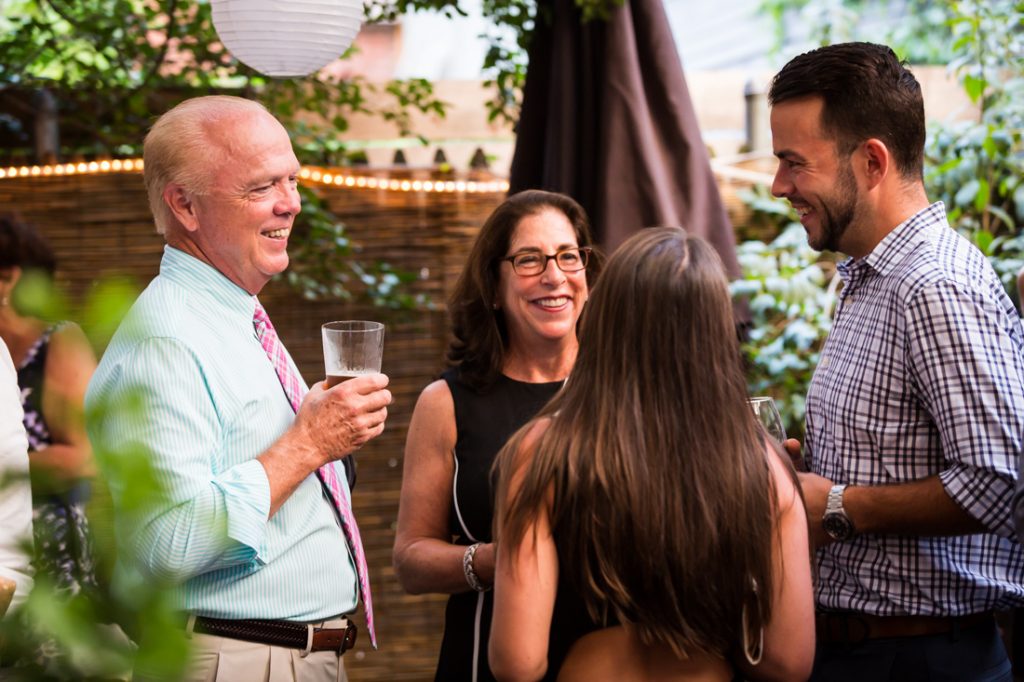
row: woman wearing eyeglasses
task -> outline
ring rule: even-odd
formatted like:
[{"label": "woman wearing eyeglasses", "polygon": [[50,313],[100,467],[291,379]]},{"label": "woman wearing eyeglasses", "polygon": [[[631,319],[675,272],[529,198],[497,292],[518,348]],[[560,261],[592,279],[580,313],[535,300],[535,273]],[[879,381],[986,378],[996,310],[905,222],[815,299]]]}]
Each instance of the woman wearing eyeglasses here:
[{"label": "woman wearing eyeglasses", "polygon": [[448,369],[422,392],[412,417],[407,438],[394,561],[398,579],[407,593],[450,593],[436,679],[448,682],[493,680],[488,665],[487,643],[490,629],[495,553],[491,538],[493,501],[490,472],[495,457],[509,436],[536,414],[561,387],[574,365],[577,349],[576,324],[600,266],[583,208],[567,196],[539,191],[525,191],[510,197],[491,214],[479,233],[449,304],[452,337],[447,354]]}]

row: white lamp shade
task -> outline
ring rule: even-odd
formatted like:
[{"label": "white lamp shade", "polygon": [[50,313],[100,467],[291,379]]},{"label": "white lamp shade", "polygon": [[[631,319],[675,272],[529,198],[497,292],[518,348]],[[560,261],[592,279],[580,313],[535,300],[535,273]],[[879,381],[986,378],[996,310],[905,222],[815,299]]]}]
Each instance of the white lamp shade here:
[{"label": "white lamp shade", "polygon": [[240,61],[260,72],[271,76],[284,77],[304,76],[316,71],[340,56],[349,47],[362,23],[363,0],[211,0],[212,16],[215,29],[227,49]]}]

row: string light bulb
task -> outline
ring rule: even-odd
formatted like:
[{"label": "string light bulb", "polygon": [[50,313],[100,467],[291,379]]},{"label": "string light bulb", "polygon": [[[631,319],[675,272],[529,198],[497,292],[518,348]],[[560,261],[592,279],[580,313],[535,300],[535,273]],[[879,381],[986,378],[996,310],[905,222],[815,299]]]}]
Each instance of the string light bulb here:
[{"label": "string light bulb", "polygon": [[[306,182],[320,185],[408,193],[505,194],[509,189],[509,182],[498,179],[491,181],[412,180],[342,173],[334,169],[330,170],[312,167],[302,167],[298,176]],[[104,174],[124,172],[135,173],[141,172],[144,168],[143,159],[116,159],[99,161],[49,165],[17,166],[0,168],[0,179]]]}]

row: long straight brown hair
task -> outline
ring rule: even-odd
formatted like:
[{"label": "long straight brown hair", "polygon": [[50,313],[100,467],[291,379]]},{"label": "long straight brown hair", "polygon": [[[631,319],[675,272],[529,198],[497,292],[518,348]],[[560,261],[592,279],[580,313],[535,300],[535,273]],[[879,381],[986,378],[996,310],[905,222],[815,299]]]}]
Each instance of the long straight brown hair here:
[{"label": "long straight brown hair", "polygon": [[[499,454],[495,531],[500,551],[514,552],[552,490],[551,524],[560,560],[560,571],[580,593],[592,619],[600,623],[606,612],[635,625],[644,642],[666,644],[679,655],[700,651],[722,655],[740,646],[744,605],[751,606],[748,623],[755,631],[770,618],[775,491],[766,459],[764,442],[749,406],[725,275],[717,254],[706,242],[677,228],[649,228],[633,236],[611,257],[582,317],[578,360],[564,388],[536,418],[550,420],[531,453],[516,454],[533,421],[517,433]],[[524,477],[513,499],[508,500],[510,478],[523,466]]]}]

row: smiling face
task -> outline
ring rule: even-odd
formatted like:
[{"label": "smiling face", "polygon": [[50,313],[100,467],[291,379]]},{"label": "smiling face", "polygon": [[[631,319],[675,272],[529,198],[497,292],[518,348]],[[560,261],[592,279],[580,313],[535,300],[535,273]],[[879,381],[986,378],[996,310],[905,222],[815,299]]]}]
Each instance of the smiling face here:
[{"label": "smiling face", "polygon": [[835,142],[825,137],[820,124],[823,101],[819,98],[806,98],[778,103],[772,108],[771,121],[774,151],[780,162],[772,186],[772,195],[788,200],[800,216],[800,221],[807,232],[808,241],[813,249],[849,252],[844,249],[849,241],[847,231],[857,220],[859,213],[859,192],[850,157],[840,158]]},{"label": "smiling face", "polygon": [[[500,268],[497,304],[504,314],[510,350],[522,350],[538,342],[565,341],[575,340],[576,324],[588,295],[588,289],[585,270],[567,273],[560,270],[552,258],[540,274],[529,276],[516,275],[510,262],[502,261]],[[551,256],[561,249],[579,245],[573,226],[564,214],[554,209],[546,209],[538,213],[524,217],[514,229],[506,256],[532,251]]]},{"label": "smiling face", "polygon": [[285,270],[289,262],[287,251],[288,239],[295,217],[302,210],[296,184],[300,167],[286,131],[272,116],[261,112],[226,121],[211,131],[209,137],[214,141],[207,184],[204,192],[192,197],[194,225],[188,226],[186,238],[194,247],[193,254],[209,263],[236,284],[252,294],[257,294],[273,276]]}]

